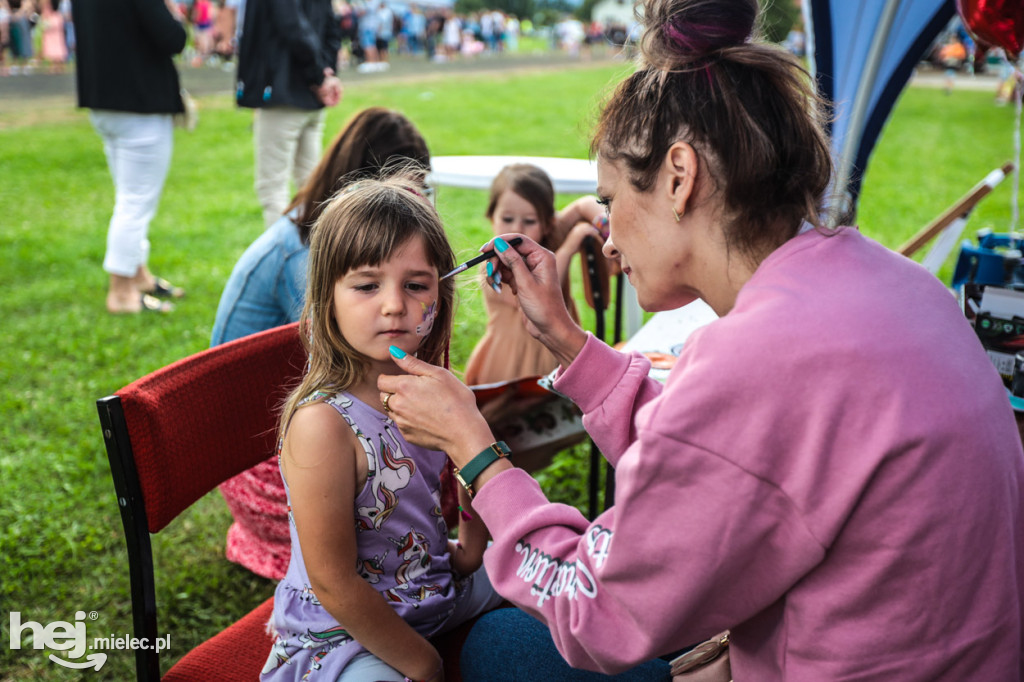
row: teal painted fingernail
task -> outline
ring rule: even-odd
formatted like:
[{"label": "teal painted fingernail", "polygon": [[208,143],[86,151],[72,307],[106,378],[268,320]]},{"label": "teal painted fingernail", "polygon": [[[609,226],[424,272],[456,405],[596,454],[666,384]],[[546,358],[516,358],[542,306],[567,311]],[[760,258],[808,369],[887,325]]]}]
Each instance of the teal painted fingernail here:
[{"label": "teal painted fingernail", "polygon": [[389,347],[389,351],[392,356],[399,359],[405,358],[407,354],[406,352],[397,346],[391,345]]},{"label": "teal painted fingernail", "polygon": [[500,253],[504,253],[509,247],[508,243],[503,240],[503,239],[499,237],[494,239],[494,246],[496,250]]},{"label": "teal painted fingernail", "polygon": [[493,276],[494,272],[494,268],[492,263],[487,261],[486,265],[487,277],[489,278]]}]

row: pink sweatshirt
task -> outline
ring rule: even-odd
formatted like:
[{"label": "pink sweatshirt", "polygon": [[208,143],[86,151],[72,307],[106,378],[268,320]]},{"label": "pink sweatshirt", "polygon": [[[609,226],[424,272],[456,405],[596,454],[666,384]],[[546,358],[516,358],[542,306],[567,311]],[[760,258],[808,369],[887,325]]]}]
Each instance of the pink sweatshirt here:
[{"label": "pink sweatshirt", "polygon": [[732,667],[737,681],[936,680],[1010,681],[1022,679],[1022,595],[1024,591],[1024,454],[1005,390],[951,294],[923,268],[846,228],[831,239],[812,231],[796,237],[768,257],[741,292],[731,313],[693,334],[664,386],[647,378],[648,362],[640,355],[619,353],[592,338],[555,384],[583,408],[586,427],[616,470],[616,504],[590,524],[575,508],[548,503],[537,484],[522,470],[503,472],[485,485],[473,503],[495,537],[484,561],[497,591],[548,624],[560,653],[574,666],[613,673],[732,628]]}]

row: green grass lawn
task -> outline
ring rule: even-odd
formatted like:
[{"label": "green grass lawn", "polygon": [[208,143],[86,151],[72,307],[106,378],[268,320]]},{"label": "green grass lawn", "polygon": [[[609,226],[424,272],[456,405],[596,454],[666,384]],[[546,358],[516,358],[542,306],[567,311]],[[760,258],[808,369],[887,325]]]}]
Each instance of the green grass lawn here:
[{"label": "green grass lawn", "polygon": [[[172,361],[205,348],[221,289],[237,257],[263,228],[252,184],[250,112],[236,110],[228,96],[202,98],[200,126],[192,133],[177,131],[171,171],[151,233],[153,271],[189,289],[174,314],[110,317],[104,310],[106,275],[100,270],[113,194],[100,143],[83,111],[49,112],[44,124],[0,114],[0,315],[4,345],[0,363],[0,587],[0,680],[132,679],[133,656],[112,650],[100,672],[79,673],[60,668],[35,649],[8,650],[8,611],[19,611],[23,621],[73,620],[76,611],[96,611],[97,619],[88,623],[88,637],[128,634],[131,628],[125,548],[94,400]],[[342,105],[328,114],[328,139],[356,109],[371,105],[389,106],[405,112],[421,128],[434,154],[513,154],[586,157],[588,131],[602,94],[625,73],[626,66],[603,66],[556,72],[503,73],[437,78],[415,84],[366,82],[349,86]],[[910,89],[902,99],[872,161],[862,192],[860,220],[863,232],[895,248],[1012,154],[1012,109],[993,107],[991,93]],[[223,559],[224,534],[230,520],[219,494],[213,492],[158,537],[156,547],[162,631],[173,638],[164,669],[178,656],[271,594],[274,585]],[[489,236],[482,192],[441,188],[438,205],[459,255],[469,255]],[[462,290],[451,357],[460,369],[484,327],[480,297],[468,286]],[[560,500],[583,505],[586,473],[578,450],[558,462],[542,479]],[[970,226],[1007,230],[1010,217],[1009,182],[981,204]]]}]

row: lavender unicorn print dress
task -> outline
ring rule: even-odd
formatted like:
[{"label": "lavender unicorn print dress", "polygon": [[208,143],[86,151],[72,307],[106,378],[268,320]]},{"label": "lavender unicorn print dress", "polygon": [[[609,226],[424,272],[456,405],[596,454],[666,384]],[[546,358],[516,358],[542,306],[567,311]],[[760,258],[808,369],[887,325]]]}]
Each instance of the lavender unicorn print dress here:
[{"label": "lavender unicorn print dress", "polygon": [[[440,477],[448,458],[443,452],[427,450],[406,442],[390,418],[347,393],[339,393],[324,401],[336,409],[354,431],[365,452],[369,468],[366,483],[355,499],[359,571],[415,630],[427,638],[441,630],[467,588],[470,578],[457,580],[452,571],[448,549],[447,530],[440,506]],[[336,680],[349,662],[365,649],[323,608],[311,588],[293,518],[289,512],[292,555],[287,573],[276,589],[274,611],[271,624],[277,638],[261,676],[263,682]]]}]

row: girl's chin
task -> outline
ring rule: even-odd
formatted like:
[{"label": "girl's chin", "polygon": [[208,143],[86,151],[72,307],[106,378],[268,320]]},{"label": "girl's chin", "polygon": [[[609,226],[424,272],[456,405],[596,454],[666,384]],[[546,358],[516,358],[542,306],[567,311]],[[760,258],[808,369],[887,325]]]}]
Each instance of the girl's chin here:
[{"label": "girl's chin", "polygon": [[418,344],[412,344],[401,341],[386,340],[383,343],[374,345],[374,347],[363,351],[365,355],[377,362],[392,362],[394,359],[390,352],[390,347],[394,346],[400,349],[409,355],[415,355],[418,350]]}]

